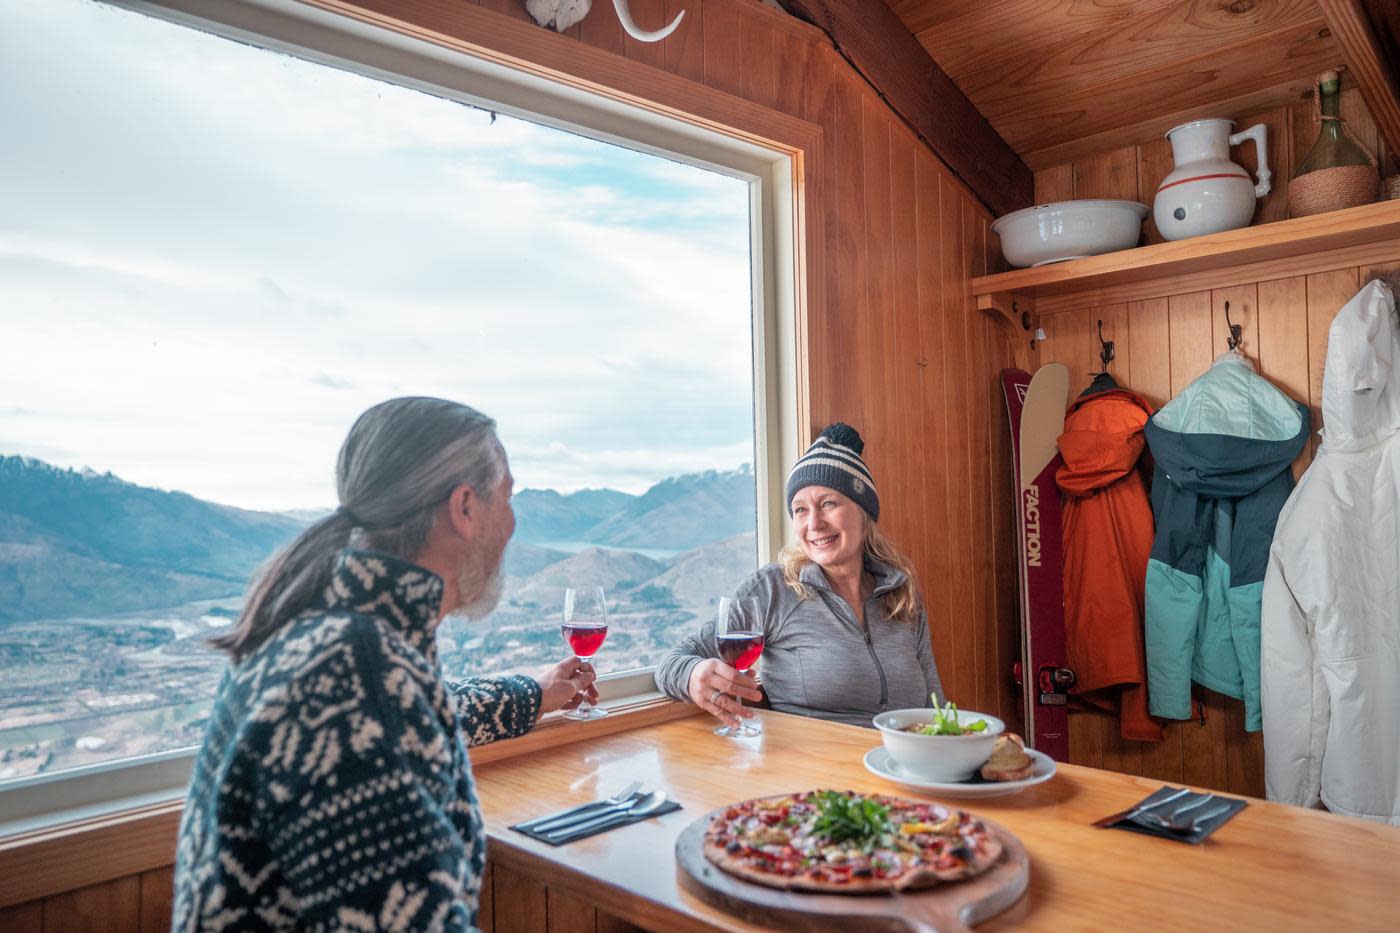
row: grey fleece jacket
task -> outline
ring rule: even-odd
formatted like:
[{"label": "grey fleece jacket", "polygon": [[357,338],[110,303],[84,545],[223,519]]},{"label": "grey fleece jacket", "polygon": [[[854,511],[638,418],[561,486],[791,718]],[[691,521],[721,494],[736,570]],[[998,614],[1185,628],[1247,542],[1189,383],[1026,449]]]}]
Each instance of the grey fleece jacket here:
[{"label": "grey fleece jacket", "polygon": [[[778,564],[769,563],[749,578],[734,593],[739,597],[758,596],[764,615],[765,645],[759,665],[763,686],[774,710],[869,727],[875,714],[885,710],[931,706],[930,693],[943,694],[932,652],[926,615],[921,604],[915,622],[895,622],[888,617],[879,598],[903,584],[907,576],[892,566],[867,560],[866,568],[875,578],[875,587],[865,606],[866,629],[861,627],[849,605],[832,590],[819,565],[806,564],[800,578],[817,595],[802,601],[785,583]],[[719,657],[713,618],[665,655],[654,674],[658,689],[676,699],[689,701],[686,689],[693,668],[704,659]]]}]

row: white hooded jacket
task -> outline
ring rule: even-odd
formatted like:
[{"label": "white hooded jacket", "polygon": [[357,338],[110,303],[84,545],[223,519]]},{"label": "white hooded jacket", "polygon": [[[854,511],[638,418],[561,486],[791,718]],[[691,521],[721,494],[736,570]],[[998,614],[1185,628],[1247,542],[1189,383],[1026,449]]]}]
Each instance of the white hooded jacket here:
[{"label": "white hooded jacket", "polygon": [[1340,310],[1331,325],[1324,373],[1322,446],[1279,516],[1262,595],[1261,684],[1267,797],[1309,807],[1321,801],[1333,812],[1400,825],[1400,330],[1394,297],[1384,282],[1371,282]]}]

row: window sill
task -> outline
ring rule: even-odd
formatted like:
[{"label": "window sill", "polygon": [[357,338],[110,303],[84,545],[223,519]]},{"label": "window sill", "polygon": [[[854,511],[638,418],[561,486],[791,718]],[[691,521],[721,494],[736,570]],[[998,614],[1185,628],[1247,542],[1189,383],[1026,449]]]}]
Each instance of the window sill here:
[{"label": "window sill", "polygon": [[[0,825],[0,909],[44,897],[174,864],[175,839],[184,802],[184,784],[176,790],[157,791],[78,808],[52,811],[42,816]],[[653,693],[623,697],[601,704],[611,715],[584,723],[568,720],[558,713],[548,714],[525,736],[472,748],[470,755],[475,766],[547,748],[700,714],[699,708]],[[170,756],[193,758],[194,750]]]}]

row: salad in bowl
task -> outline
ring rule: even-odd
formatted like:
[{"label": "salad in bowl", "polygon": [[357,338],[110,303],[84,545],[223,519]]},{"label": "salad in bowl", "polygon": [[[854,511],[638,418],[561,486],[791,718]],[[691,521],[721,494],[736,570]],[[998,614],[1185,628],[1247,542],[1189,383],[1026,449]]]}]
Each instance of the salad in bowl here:
[{"label": "salad in bowl", "polygon": [[987,762],[1005,726],[999,718],[983,713],[958,709],[950,702],[939,708],[935,695],[933,708],[902,709],[883,712],[874,717],[873,723],[880,733],[891,760],[896,767],[910,776],[933,782],[953,783],[969,780]]}]

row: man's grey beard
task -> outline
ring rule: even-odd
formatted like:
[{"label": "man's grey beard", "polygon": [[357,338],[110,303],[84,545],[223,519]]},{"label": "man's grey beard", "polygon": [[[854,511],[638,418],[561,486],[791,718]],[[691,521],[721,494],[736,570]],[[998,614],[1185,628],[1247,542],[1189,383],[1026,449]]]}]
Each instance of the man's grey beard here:
[{"label": "man's grey beard", "polygon": [[478,621],[487,617],[496,607],[503,593],[504,582],[501,555],[492,562],[479,559],[477,554],[465,560],[459,570],[456,582],[460,606],[451,614],[463,617],[468,621]]}]

